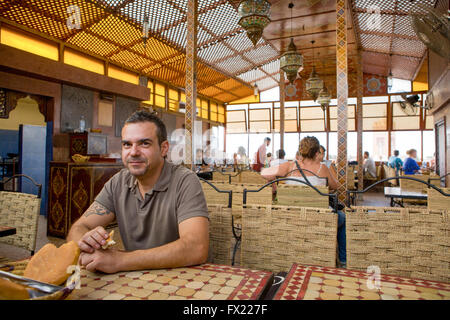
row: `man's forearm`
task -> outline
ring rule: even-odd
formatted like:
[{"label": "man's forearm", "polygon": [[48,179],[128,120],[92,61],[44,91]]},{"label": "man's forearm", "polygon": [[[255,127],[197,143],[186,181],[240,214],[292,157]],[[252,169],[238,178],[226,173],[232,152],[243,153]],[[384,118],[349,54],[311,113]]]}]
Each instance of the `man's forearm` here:
[{"label": "man's forearm", "polygon": [[82,238],[85,233],[89,231],[89,230],[90,229],[85,226],[80,224],[76,224],[71,227],[71,228],[66,239],[68,241],[73,241],[77,242]]},{"label": "man's forearm", "polygon": [[173,268],[194,265],[203,263],[206,261],[208,254],[208,243],[204,244],[199,244],[193,245],[184,240],[179,239],[159,247],[143,250],[137,250],[129,252],[122,252],[122,258],[118,261],[120,270],[122,271],[137,270],[150,269]]}]

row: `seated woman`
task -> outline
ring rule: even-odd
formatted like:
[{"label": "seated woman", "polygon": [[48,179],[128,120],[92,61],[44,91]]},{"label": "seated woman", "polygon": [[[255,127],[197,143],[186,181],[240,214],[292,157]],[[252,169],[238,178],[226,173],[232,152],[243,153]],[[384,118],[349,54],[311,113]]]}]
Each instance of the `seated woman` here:
[{"label": "seated woman", "polygon": [[[297,168],[297,163],[301,169],[307,169],[304,173],[310,184],[317,186],[325,186],[327,177],[330,191],[331,192],[338,188],[338,184],[334,172],[321,162],[320,144],[317,138],[310,136],[301,139],[299,146],[299,153],[301,157],[300,161],[297,160],[283,163],[274,167],[264,168],[261,172],[261,176],[270,181],[275,179],[278,177],[294,177],[297,179],[304,181],[303,177]],[[338,211],[338,231],[337,235],[338,241],[340,266],[346,268],[346,245],[345,222],[345,215],[342,211]],[[286,181],[286,184],[301,184],[294,181]],[[317,176],[314,175],[308,171],[314,172]]]},{"label": "seated woman", "polygon": [[417,151],[414,149],[412,149],[407,151],[407,155],[409,156],[405,161],[403,166],[403,170],[405,175],[413,175],[420,172],[420,168],[415,159],[417,156]]}]

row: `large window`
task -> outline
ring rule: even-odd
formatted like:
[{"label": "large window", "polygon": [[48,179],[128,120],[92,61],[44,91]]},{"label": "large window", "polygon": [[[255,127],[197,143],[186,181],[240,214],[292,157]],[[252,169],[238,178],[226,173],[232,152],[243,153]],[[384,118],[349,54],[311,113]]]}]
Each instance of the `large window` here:
[{"label": "large window", "polygon": [[420,116],[418,111],[416,108],[417,116],[410,115],[404,111],[399,102],[395,102],[392,104],[393,116],[393,123],[392,130],[420,130]]},{"label": "large window", "polygon": [[235,110],[233,111],[227,111],[227,122],[226,127],[227,133],[245,133],[247,132],[246,119],[246,110]]},{"label": "large window", "polygon": [[169,88],[168,96],[169,110],[176,112],[179,110],[179,96],[178,91],[173,89]]},{"label": "large window", "polygon": [[386,131],[387,129],[387,104],[364,104],[363,107],[363,130],[366,131],[375,131],[373,130]]},{"label": "large window", "polygon": [[389,156],[388,136],[388,132],[363,132],[363,152],[367,151],[372,158],[376,161],[387,161]]},{"label": "large window", "polygon": [[[392,154],[395,150],[399,150],[400,154],[400,158],[403,160],[408,157],[405,151],[412,149],[417,149],[417,157],[420,162],[421,156],[421,131],[392,131],[391,134],[391,146]],[[428,144],[428,141],[423,145]],[[433,144],[433,151],[434,149],[434,143]],[[434,142],[434,137],[432,141]]]},{"label": "large window", "polygon": [[267,108],[263,109],[250,109],[249,112],[249,131],[252,133],[270,133],[271,131],[271,109]]},{"label": "large window", "polygon": [[156,106],[165,109],[166,105],[166,99],[165,101],[166,94],[166,90],[165,86],[159,83],[155,83],[154,88],[155,86],[154,105]]},{"label": "large window", "polygon": [[[298,119],[297,111],[297,107],[289,107],[285,108],[285,132],[297,132],[298,130],[298,126],[297,117]],[[274,108],[274,131],[276,132],[280,132],[280,109],[278,108]]]},{"label": "large window", "polygon": [[324,116],[324,112],[321,107],[300,107],[300,128],[301,132],[311,132],[324,131],[325,129]]},{"label": "large window", "polygon": [[[233,154],[238,152],[239,147],[242,146],[244,147],[246,151],[246,155],[249,156],[248,149],[248,143],[249,135],[247,134],[227,134],[226,141],[226,158],[229,159],[233,159]],[[252,159],[250,156],[250,160]]]},{"label": "large window", "polygon": [[[348,131],[356,131],[355,120],[356,109],[355,105],[348,105]],[[330,121],[330,131],[337,131],[337,106],[331,106],[329,107]]]},{"label": "large window", "polygon": [[[348,132],[347,135],[347,160],[350,161],[356,161],[357,159],[357,132]],[[337,133],[335,132],[330,132],[328,138],[329,136],[329,143],[327,152],[328,154],[328,159],[331,160],[336,160],[337,158],[338,149],[337,144]]]},{"label": "large window", "polygon": [[435,135],[434,131],[423,131],[423,160],[424,162],[428,162],[435,157]]},{"label": "large window", "polygon": [[[285,133],[284,138],[284,150],[286,154],[284,159],[292,160],[296,159],[295,158],[296,152],[298,151],[299,141],[299,134],[297,133]],[[272,141],[271,146],[268,147],[271,148],[273,144],[273,146],[272,150],[273,150],[274,157],[276,158],[276,153],[280,148],[280,134],[278,133],[274,133]]]}]

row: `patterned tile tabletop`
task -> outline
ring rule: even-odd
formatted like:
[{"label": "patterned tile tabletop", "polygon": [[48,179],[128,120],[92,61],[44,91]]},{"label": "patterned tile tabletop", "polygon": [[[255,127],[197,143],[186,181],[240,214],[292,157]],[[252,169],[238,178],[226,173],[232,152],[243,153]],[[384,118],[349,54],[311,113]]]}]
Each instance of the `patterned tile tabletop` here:
[{"label": "patterned tile tabletop", "polygon": [[325,267],[300,265],[294,263],[284,282],[275,295],[274,300],[450,300],[450,284],[446,283],[423,280],[411,279],[397,276],[381,275],[377,278],[374,274],[358,271]]},{"label": "patterned tile tabletop", "polygon": [[273,273],[215,264],[204,264],[199,266],[171,269],[150,270],[109,274],[92,273],[83,269],[81,273],[81,288],[72,292],[67,299],[78,300],[144,300],[148,299],[165,300],[185,299],[218,300],[257,300],[272,283]]}]

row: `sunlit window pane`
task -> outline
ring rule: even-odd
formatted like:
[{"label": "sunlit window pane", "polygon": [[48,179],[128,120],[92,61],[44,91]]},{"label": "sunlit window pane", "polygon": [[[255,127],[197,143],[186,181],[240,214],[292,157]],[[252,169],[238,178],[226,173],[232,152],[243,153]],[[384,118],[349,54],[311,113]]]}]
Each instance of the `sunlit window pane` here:
[{"label": "sunlit window pane", "polygon": [[[401,159],[404,160],[408,157],[405,151],[412,149],[417,149],[417,155],[419,162],[421,158],[421,131],[396,131],[391,133],[391,146],[392,154],[395,150],[399,150]],[[428,144],[428,141],[423,145]],[[434,143],[433,144],[433,150],[434,148]],[[434,138],[433,141],[434,142]]]},{"label": "sunlit window pane", "polygon": [[389,158],[388,151],[388,132],[363,132],[363,152],[368,151],[370,156],[376,161],[385,161]]}]

